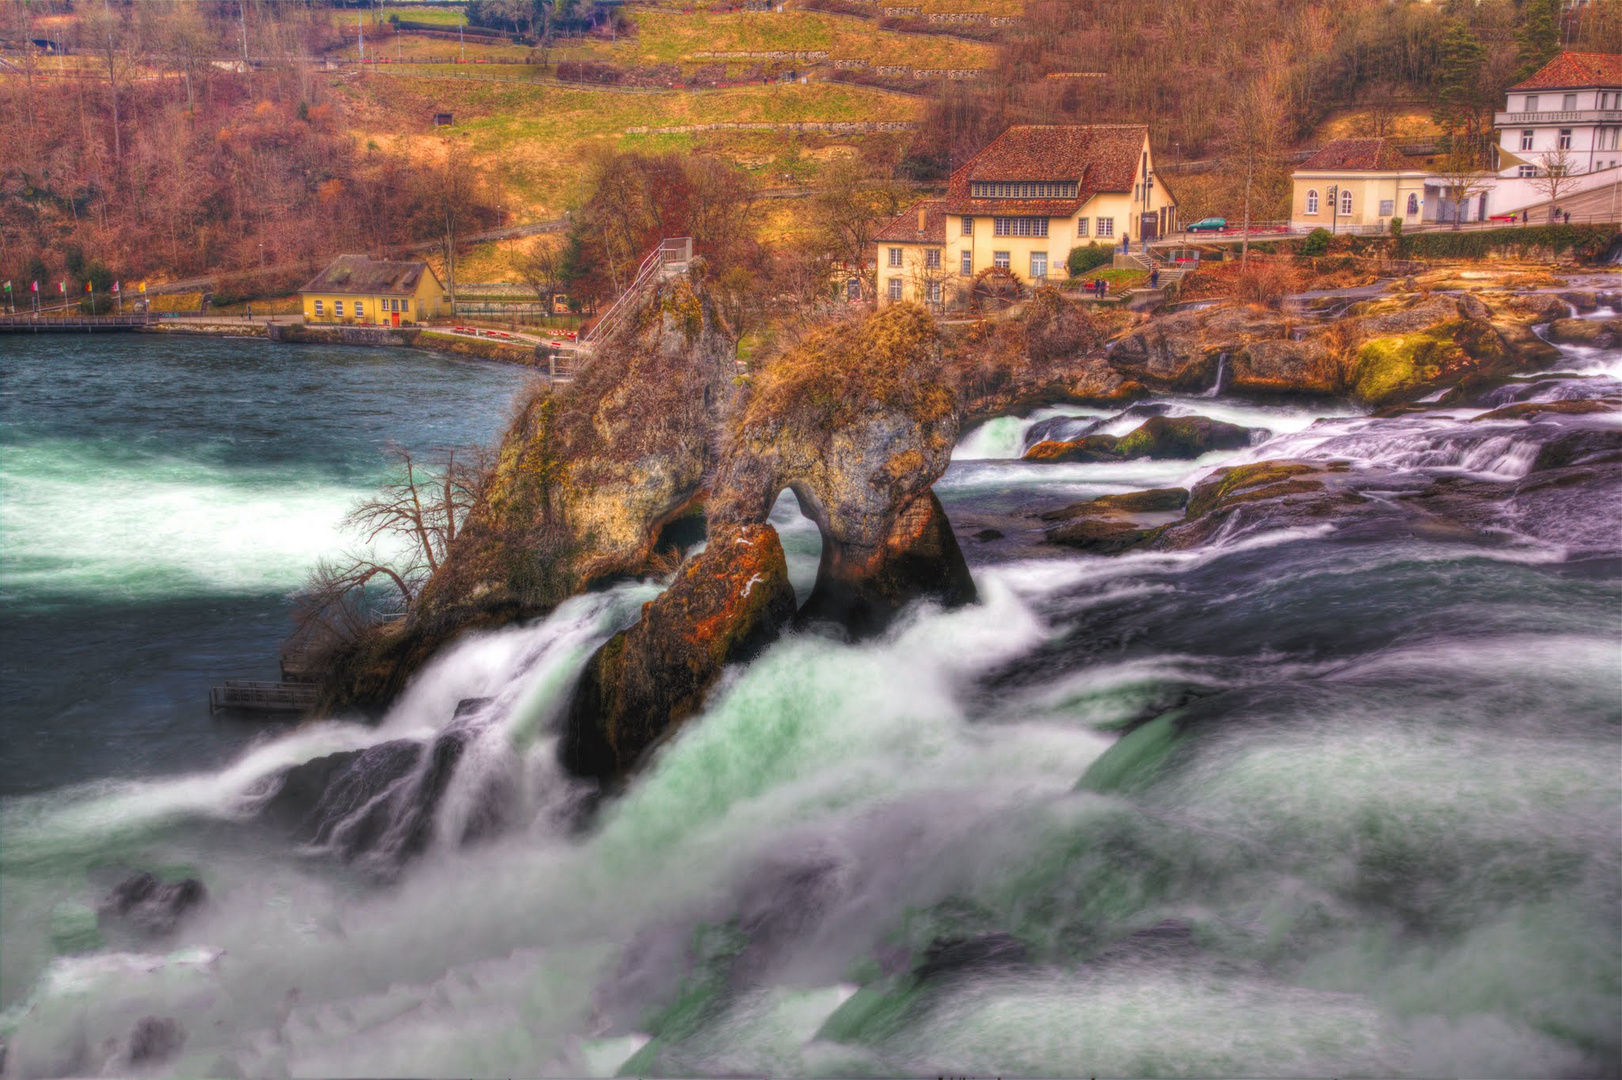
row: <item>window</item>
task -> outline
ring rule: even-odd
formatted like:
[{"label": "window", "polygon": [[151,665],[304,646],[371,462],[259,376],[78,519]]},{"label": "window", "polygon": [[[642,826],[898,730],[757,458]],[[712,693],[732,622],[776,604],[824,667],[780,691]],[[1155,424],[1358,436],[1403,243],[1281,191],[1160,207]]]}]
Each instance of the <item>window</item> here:
[{"label": "window", "polygon": [[1340,195],[1340,214],[1350,216],[1352,212],[1353,196],[1350,190],[1343,189]]},{"label": "window", "polygon": [[1030,275],[1033,280],[1040,280],[1047,278],[1048,261],[1046,252],[1033,252],[1030,256]]},{"label": "window", "polygon": [[1381,217],[1391,217],[1394,213],[1394,200],[1380,200],[1379,205],[1379,213]]},{"label": "window", "polygon": [[997,251],[993,253],[993,266],[999,269],[1009,269],[1011,265],[1010,253],[1006,251]]},{"label": "window", "polygon": [[940,281],[932,281],[927,284],[927,299],[929,303],[936,304],[941,302],[942,289]]},{"label": "window", "polygon": [[324,302],[320,299],[316,299],[314,302],[314,313],[319,316],[324,314]]},{"label": "window", "polygon": [[1077,232],[1076,234],[1078,238],[1085,238],[1089,236],[1088,219],[1080,216],[1077,220]]},{"label": "window", "polygon": [[353,305],[354,311],[354,316],[358,318],[363,316],[364,312],[363,307],[363,301],[359,300],[356,300]]},{"label": "window", "polygon": [[960,273],[964,276],[971,276],[973,272],[972,252],[968,251],[963,251],[960,255]]},{"label": "window", "polygon": [[902,266],[902,248],[893,247],[888,249],[888,266],[892,268],[898,268]]},{"label": "window", "polygon": [[1531,150],[1533,147],[1534,133],[1534,129],[1523,129],[1520,134],[1520,150]]},{"label": "window", "polygon": [[1100,238],[1109,238],[1114,236],[1114,218],[1100,217],[1096,219],[1096,235]]},{"label": "window", "polygon": [[1044,217],[994,217],[994,236],[1005,236],[1047,237],[1049,220]]},{"label": "window", "polygon": [[1569,150],[1572,146],[1572,129],[1559,129],[1558,148],[1562,150]]},{"label": "window", "polygon": [[1562,109],[1565,111],[1574,111],[1577,107],[1577,96],[1574,92],[1563,95],[1563,100]]},{"label": "window", "polygon": [[1521,178],[1530,178],[1536,176],[1536,167],[1528,164],[1523,164],[1518,167],[1517,176]]},{"label": "window", "polygon": [[1535,113],[1539,111],[1539,99],[1537,95],[1527,95],[1525,99],[1525,111],[1529,113]]},{"label": "window", "polygon": [[941,250],[932,248],[925,251],[925,268],[929,270],[940,270],[942,263]]},{"label": "window", "polygon": [[888,279],[888,297],[890,301],[894,302],[902,300],[902,280],[898,277],[892,277]]},{"label": "window", "polygon": [[1609,94],[1606,92],[1600,92],[1598,100],[1598,107],[1603,110],[1609,108]]},{"label": "window", "polygon": [[1417,193],[1410,193],[1408,197],[1406,207],[1408,215],[1413,216],[1419,214],[1419,202]]},{"label": "window", "polygon": [[1078,181],[1016,182],[990,181],[972,181],[971,192],[973,198],[1018,198],[1025,199],[1046,198],[1055,199],[1076,197],[1078,193]]},{"label": "window", "polygon": [[1305,215],[1317,215],[1319,212],[1319,194],[1316,189],[1309,189],[1306,194],[1305,207]]},{"label": "window", "polygon": [[970,216],[964,216],[962,219],[962,236],[973,236],[974,218]]},{"label": "window", "polygon": [[340,300],[334,301],[335,315],[341,318],[344,314],[344,302]]}]

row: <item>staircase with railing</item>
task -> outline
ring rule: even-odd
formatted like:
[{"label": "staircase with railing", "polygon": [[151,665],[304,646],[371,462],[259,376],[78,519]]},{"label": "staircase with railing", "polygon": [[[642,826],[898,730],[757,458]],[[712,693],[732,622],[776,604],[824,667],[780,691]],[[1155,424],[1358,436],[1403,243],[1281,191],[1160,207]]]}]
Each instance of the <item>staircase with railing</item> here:
[{"label": "staircase with railing", "polygon": [[665,238],[641,263],[634,279],[604,315],[580,339],[581,344],[595,344],[605,339],[636,310],[640,298],[652,285],[687,271],[692,259],[693,245],[691,237]]}]

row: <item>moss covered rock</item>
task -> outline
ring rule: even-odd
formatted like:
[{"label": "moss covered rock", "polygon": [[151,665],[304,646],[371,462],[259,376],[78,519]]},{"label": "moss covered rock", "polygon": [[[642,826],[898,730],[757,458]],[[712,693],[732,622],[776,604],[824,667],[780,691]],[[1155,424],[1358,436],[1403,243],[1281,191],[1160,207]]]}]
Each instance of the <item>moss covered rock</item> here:
[{"label": "moss covered rock", "polygon": [[1426,390],[1446,373],[1464,367],[1466,360],[1464,352],[1451,338],[1427,332],[1414,332],[1370,339],[1356,350],[1351,373],[1351,383],[1355,396],[1363,402],[1379,405],[1409,397]]},{"label": "moss covered rock", "polygon": [[1027,461],[1052,463],[1060,462],[1128,460],[1140,458],[1191,460],[1213,450],[1241,448],[1251,443],[1252,429],[1197,416],[1179,417],[1153,416],[1125,436],[1091,435],[1067,442],[1045,441],[1032,446],[1023,457]]}]

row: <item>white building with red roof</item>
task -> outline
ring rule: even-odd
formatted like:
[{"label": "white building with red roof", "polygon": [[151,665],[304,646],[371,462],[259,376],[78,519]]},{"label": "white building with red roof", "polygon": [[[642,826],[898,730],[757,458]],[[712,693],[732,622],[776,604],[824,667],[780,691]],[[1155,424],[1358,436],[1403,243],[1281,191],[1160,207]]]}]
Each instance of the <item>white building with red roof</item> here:
[{"label": "white building with red roof", "polygon": [[1592,192],[1615,186],[1622,171],[1622,54],[1564,51],[1528,78],[1508,89],[1504,109],[1494,115],[1498,132],[1496,182],[1491,201],[1495,215],[1531,209],[1534,217],[1547,221],[1550,207],[1546,183],[1539,185],[1537,178],[1557,169],[1565,172],[1572,180],[1562,200],[1589,193],[1585,203],[1592,201]]},{"label": "white building with red roof", "polygon": [[1023,286],[1062,276],[1071,248],[1096,242],[1108,246],[1159,238],[1176,229],[1176,201],[1156,175],[1146,125],[1021,125],[1012,127],[950,175],[946,197],[923,200],[896,217],[875,234],[879,304],[910,300],[931,304],[949,303],[986,270],[1001,270]]}]

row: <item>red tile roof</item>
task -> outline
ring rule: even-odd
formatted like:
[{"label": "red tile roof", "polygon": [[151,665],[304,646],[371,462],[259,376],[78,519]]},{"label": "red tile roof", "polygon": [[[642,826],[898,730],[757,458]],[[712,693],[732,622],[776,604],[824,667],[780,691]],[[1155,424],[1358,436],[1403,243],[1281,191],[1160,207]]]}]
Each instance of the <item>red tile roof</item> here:
[{"label": "red tile roof", "polygon": [[[895,217],[875,234],[875,240],[882,242],[925,243],[944,244],[946,239],[946,205],[943,199],[927,199],[915,204]],[[925,211],[924,229],[918,227],[919,208]]]},{"label": "red tile roof", "polygon": [[1511,87],[1511,91],[1609,86],[1622,86],[1622,54],[1563,51],[1527,79]]},{"label": "red tile roof", "polygon": [[1296,171],[1367,171],[1386,172],[1411,170],[1412,166],[1405,156],[1385,139],[1379,138],[1335,139],[1300,164]]},{"label": "red tile roof", "polygon": [[[1145,125],[1019,125],[1010,128],[951,175],[948,188],[948,211],[955,214],[1069,216],[1100,191],[1121,192],[1131,191],[1149,130]],[[1034,181],[1077,180],[1078,198],[1024,200],[972,199],[971,181]]]}]

